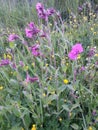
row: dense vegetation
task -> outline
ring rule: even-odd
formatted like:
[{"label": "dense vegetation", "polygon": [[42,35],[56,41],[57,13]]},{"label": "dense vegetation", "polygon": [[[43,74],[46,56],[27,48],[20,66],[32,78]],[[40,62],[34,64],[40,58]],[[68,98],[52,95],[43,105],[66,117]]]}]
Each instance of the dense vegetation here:
[{"label": "dense vegetation", "polygon": [[32,1],[24,0],[26,1],[5,1],[0,0],[0,21],[0,130],[98,130],[98,18],[97,1],[72,0],[60,1],[60,5],[58,0],[42,1],[42,4],[35,1],[32,5]]}]

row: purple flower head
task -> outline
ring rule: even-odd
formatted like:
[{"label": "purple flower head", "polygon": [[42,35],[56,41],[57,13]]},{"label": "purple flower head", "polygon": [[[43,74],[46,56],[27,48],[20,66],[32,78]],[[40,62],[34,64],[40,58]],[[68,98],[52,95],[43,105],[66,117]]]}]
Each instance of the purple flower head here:
[{"label": "purple flower head", "polygon": [[38,2],[36,5],[36,10],[43,10],[44,8],[43,4],[42,4]]},{"label": "purple flower head", "polygon": [[47,21],[49,16],[50,16],[55,13],[55,10],[52,8],[46,10],[43,5],[44,4],[38,3],[36,4],[36,8],[39,18],[45,19]]},{"label": "purple flower head", "polygon": [[23,61],[19,61],[20,66],[23,67],[24,65]]},{"label": "purple flower head", "polygon": [[96,110],[93,110],[92,113],[93,116],[96,116],[97,113]]},{"label": "purple flower head", "polygon": [[25,78],[26,83],[30,83],[28,82],[32,83],[36,81],[38,81],[38,77],[30,77],[28,73],[27,72],[26,80]]},{"label": "purple flower head", "polygon": [[32,30],[27,28],[25,28],[26,37],[31,38],[33,37]]},{"label": "purple flower head", "polygon": [[72,50],[69,52],[68,57],[72,60],[76,60],[79,54],[83,52],[83,48],[81,44],[80,43],[76,43],[78,44],[73,45]]},{"label": "purple flower head", "polygon": [[37,34],[38,34],[40,30],[37,28],[33,22],[31,22],[27,25],[29,26],[25,28],[26,37],[31,38]]},{"label": "purple flower head", "polygon": [[14,34],[10,34],[8,38],[8,41],[11,42],[12,42],[18,39],[20,37],[18,35]]},{"label": "purple flower head", "polygon": [[47,9],[47,15],[50,16],[54,14],[55,13],[55,9],[51,8],[49,9]]},{"label": "purple flower head", "polygon": [[0,67],[3,66],[11,64],[9,63],[11,62],[7,59],[3,59],[5,60],[1,60],[0,63]]},{"label": "purple flower head", "polygon": [[80,11],[84,10],[83,9],[82,6],[79,6],[78,9]]},{"label": "purple flower head", "polygon": [[40,33],[40,37],[47,37],[46,33],[45,32],[41,30]]},{"label": "purple flower head", "polygon": [[95,48],[91,48],[88,53],[88,57],[91,57],[95,55]]},{"label": "purple flower head", "polygon": [[37,3],[36,6],[36,8],[39,18],[46,19],[47,19],[47,13],[45,9],[44,8],[43,4],[39,3]]},{"label": "purple flower head", "polygon": [[34,45],[30,48],[32,52],[33,55],[36,56],[40,56],[41,54],[41,52],[39,50],[39,44],[35,44],[37,45]]},{"label": "purple flower head", "polygon": [[68,57],[72,60],[76,60],[78,56],[78,53],[72,50],[71,50],[68,55]]},{"label": "purple flower head", "polygon": [[72,50],[76,51],[78,53],[82,53],[83,52],[83,48],[81,44],[82,43],[78,43],[74,45],[73,44]]}]

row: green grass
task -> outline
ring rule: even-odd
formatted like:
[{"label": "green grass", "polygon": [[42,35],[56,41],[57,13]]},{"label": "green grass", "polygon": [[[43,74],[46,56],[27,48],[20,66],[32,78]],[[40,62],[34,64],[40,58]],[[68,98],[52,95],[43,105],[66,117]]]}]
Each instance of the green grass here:
[{"label": "green grass", "polygon": [[[92,9],[87,13],[84,7],[82,13],[77,12],[79,1],[74,1],[78,3],[76,4],[73,2],[67,1],[66,5],[69,9],[73,11],[72,14],[69,10],[68,15],[68,19],[64,20],[60,19],[55,15],[49,19],[48,23],[45,23],[45,21],[38,18],[35,8],[35,5],[31,6],[30,7],[27,1],[23,3],[16,3],[7,1],[7,2],[0,1],[0,3],[2,2],[2,6],[0,6],[0,61],[7,58],[11,61],[10,65],[0,67],[0,130],[22,130],[23,127],[26,130],[31,130],[33,124],[36,124],[37,130],[97,130],[98,128],[98,104],[98,71],[97,73],[98,65],[98,18],[95,13],[93,15],[94,10]],[[40,37],[40,33],[35,37],[31,39],[27,38],[25,34],[25,28],[29,22],[32,21],[35,23],[37,27],[45,32],[47,36],[46,38]],[[68,55],[73,45],[78,42],[82,44],[84,51],[76,61],[73,61],[69,59]],[[34,57],[31,52],[29,47],[35,44],[39,44],[40,46],[39,50],[42,55],[37,57]],[[27,72],[31,77],[38,76],[40,82],[28,83],[25,82]],[[13,42],[8,42],[8,36],[13,33],[18,34],[20,39]],[[92,48],[94,50],[94,54],[90,57],[88,57],[89,52]],[[54,5],[54,3],[50,1],[46,3],[46,7]],[[16,64],[16,69],[12,67],[12,63]],[[81,71],[80,67],[85,67],[85,71]],[[25,45],[21,41],[25,41],[29,44]],[[22,67],[19,62],[22,61],[24,65]],[[64,83],[65,78],[69,83]]]}]

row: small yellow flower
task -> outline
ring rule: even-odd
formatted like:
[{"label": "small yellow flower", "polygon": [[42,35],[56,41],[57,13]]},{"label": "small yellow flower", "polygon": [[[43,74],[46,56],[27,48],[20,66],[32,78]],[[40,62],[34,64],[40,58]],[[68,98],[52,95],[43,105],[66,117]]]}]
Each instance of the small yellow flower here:
[{"label": "small yellow flower", "polygon": [[34,62],[31,64],[34,68],[35,67],[35,63]]},{"label": "small yellow flower", "polygon": [[49,23],[50,26],[52,26],[52,23]]},{"label": "small yellow flower", "polygon": [[97,57],[98,57],[98,54],[93,55]]},{"label": "small yellow flower", "polygon": [[7,54],[6,58],[10,60],[12,59],[12,56],[9,54]]},{"label": "small yellow flower", "polygon": [[27,66],[25,66],[23,67],[25,71],[27,71],[29,67]]},{"label": "small yellow flower", "polygon": [[70,118],[72,116],[72,112],[70,112],[69,115]]},{"label": "small yellow flower", "polygon": [[51,94],[54,95],[55,93],[55,91],[52,91]]},{"label": "small yellow flower", "polygon": [[51,77],[50,75],[49,80],[52,80],[52,76]]},{"label": "small yellow flower", "polygon": [[44,98],[46,95],[44,92],[43,94]]},{"label": "small yellow flower", "polygon": [[6,59],[6,55],[5,52],[3,56],[4,58],[5,59]]},{"label": "small yellow flower", "polygon": [[3,57],[5,58],[3,59],[7,59],[11,60],[12,58],[11,54],[6,54],[4,53]]},{"label": "small yellow flower", "polygon": [[84,21],[87,21],[87,17],[85,15],[83,18]]},{"label": "small yellow flower", "polygon": [[70,65],[68,64],[70,63],[66,63],[66,66]]},{"label": "small yellow flower", "polygon": [[66,103],[67,101],[65,98],[64,102]]},{"label": "small yellow flower", "polygon": [[4,89],[3,88],[3,86],[0,86],[0,90]]},{"label": "small yellow flower", "polygon": [[93,31],[94,31],[94,28],[91,27],[90,30]]},{"label": "small yellow flower", "polygon": [[81,57],[82,56],[78,55],[77,59],[80,59]]},{"label": "small yellow flower", "polygon": [[91,126],[87,129],[89,130],[93,130],[93,128]]},{"label": "small yellow flower", "polygon": [[20,129],[23,130],[24,130],[24,128]]},{"label": "small yellow flower", "polygon": [[52,58],[54,58],[54,55],[51,55]]},{"label": "small yellow flower", "polygon": [[94,35],[98,34],[96,33],[98,32],[93,32]]},{"label": "small yellow flower", "polygon": [[66,84],[68,84],[70,82],[66,79],[65,79],[62,81]]},{"label": "small yellow flower", "polygon": [[36,126],[37,125],[33,124],[31,130],[36,130]]},{"label": "small yellow flower", "polygon": [[50,101],[49,100],[48,105],[51,105],[53,103]]},{"label": "small yellow flower", "polygon": [[61,116],[59,119],[60,123],[62,120]]},{"label": "small yellow flower", "polygon": [[38,43],[38,41],[35,42]]},{"label": "small yellow flower", "polygon": [[75,24],[77,21],[75,18],[74,20]]},{"label": "small yellow flower", "polygon": [[50,65],[48,64],[44,65],[47,67]]}]

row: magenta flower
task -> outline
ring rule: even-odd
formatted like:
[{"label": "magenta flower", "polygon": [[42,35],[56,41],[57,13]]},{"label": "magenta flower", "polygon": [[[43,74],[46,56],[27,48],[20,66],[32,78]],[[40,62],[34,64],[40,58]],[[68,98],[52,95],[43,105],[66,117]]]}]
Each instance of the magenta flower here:
[{"label": "magenta flower", "polygon": [[32,30],[27,28],[25,29],[26,37],[31,38],[33,37]]},{"label": "magenta flower", "polygon": [[39,44],[35,44],[37,45],[33,45],[30,49],[31,50],[33,55],[36,56],[40,56],[41,54],[41,52],[39,50]]},{"label": "magenta flower", "polygon": [[81,44],[82,43],[78,43],[74,45],[73,44],[72,50],[76,51],[78,53],[82,53],[83,52],[83,48]]},{"label": "magenta flower", "polygon": [[39,18],[45,19],[47,22],[48,17],[55,13],[55,10],[52,8],[46,10],[43,5],[44,4],[38,3],[36,4],[36,8]]},{"label": "magenta flower", "polygon": [[44,8],[43,4],[42,4],[38,2],[36,5],[36,10],[43,10]]},{"label": "magenta flower", "polygon": [[47,15],[50,16],[54,14],[55,13],[55,9],[51,8],[49,9],[47,9]]},{"label": "magenta flower", "polygon": [[30,77],[28,73],[27,72],[26,81],[25,79],[26,83],[30,83],[28,82],[32,83],[36,81],[38,81],[38,77]]},{"label": "magenta flower", "polygon": [[69,52],[68,57],[72,60],[76,60],[79,54],[83,52],[83,48],[81,44],[80,43],[76,43],[78,44],[73,45],[72,50]]},{"label": "magenta flower", "polygon": [[36,6],[36,8],[39,18],[45,19],[46,21],[47,17],[47,13],[45,9],[44,8],[43,4],[39,3],[37,3]]},{"label": "magenta flower", "polygon": [[11,64],[9,63],[11,62],[7,59],[3,59],[5,60],[1,60],[0,63],[0,67],[3,66]]},{"label": "magenta flower", "polygon": [[35,25],[33,22],[31,22],[27,25],[29,26],[25,28],[26,37],[31,38],[37,34],[38,34],[39,30],[40,31]]},{"label": "magenta flower", "polygon": [[18,35],[14,34],[10,34],[8,38],[8,41],[11,42],[12,42],[18,39],[20,37]]}]

